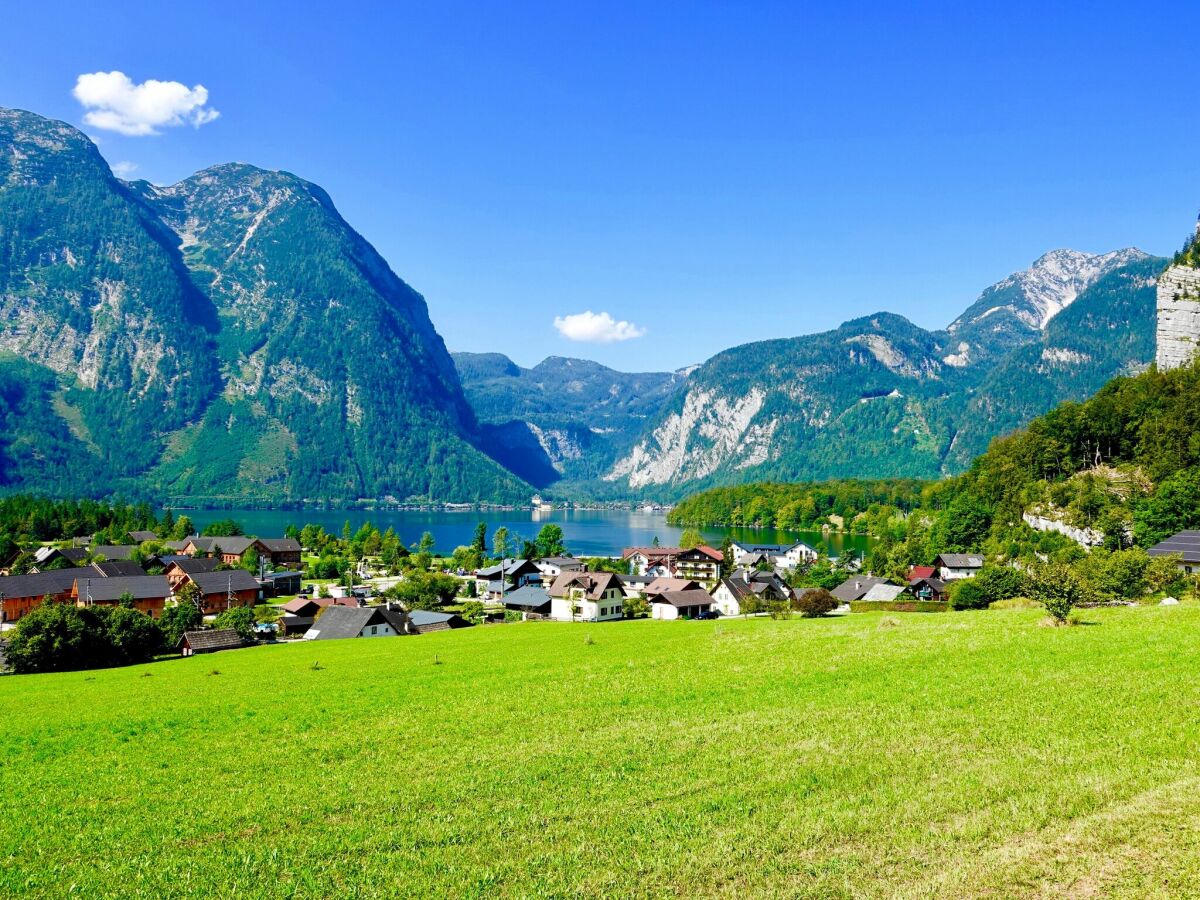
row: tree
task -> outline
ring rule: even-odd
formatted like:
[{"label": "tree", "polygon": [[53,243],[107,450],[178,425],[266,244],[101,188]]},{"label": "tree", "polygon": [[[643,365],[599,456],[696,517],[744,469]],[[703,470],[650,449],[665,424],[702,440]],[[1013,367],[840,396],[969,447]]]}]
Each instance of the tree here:
[{"label": "tree", "polygon": [[213,624],[215,629],[231,629],[236,631],[243,640],[250,641],[256,636],[254,630],[255,618],[253,610],[249,607],[239,606],[226,610],[216,616]]},{"label": "tree", "polygon": [[660,540],[656,534],[652,540],[651,546],[655,548],[660,547]]},{"label": "tree", "polygon": [[431,532],[427,531],[423,533],[417,547],[419,554],[431,555],[435,545],[435,539]]},{"label": "tree", "polygon": [[559,525],[552,523],[548,523],[541,528],[535,542],[538,557],[558,557],[566,554],[563,531]]},{"label": "tree", "polygon": [[792,611],[791,603],[786,599],[773,598],[767,601],[766,607],[768,613],[772,619],[780,620],[790,618]]},{"label": "tree", "polygon": [[794,603],[796,608],[804,618],[815,618],[824,616],[838,608],[839,603],[828,590],[818,587],[801,592]]},{"label": "tree", "polygon": [[196,630],[201,627],[203,620],[202,612],[194,603],[184,601],[165,609],[159,623],[162,634],[163,646],[169,650],[177,647],[185,632]]},{"label": "tree", "polygon": [[949,605],[953,610],[965,610],[986,609],[992,601],[984,585],[978,584],[979,576],[973,578],[961,579],[951,585]]},{"label": "tree", "polygon": [[763,607],[761,599],[758,594],[750,593],[739,601],[740,612],[744,616],[754,615],[761,611]]},{"label": "tree", "polygon": [[259,555],[252,544],[245,552],[241,558],[240,568],[252,573],[257,574],[259,569],[260,559]]},{"label": "tree", "polygon": [[1034,598],[1042,602],[1048,612],[1058,624],[1065,624],[1073,608],[1092,599],[1088,587],[1071,566],[1060,563],[1048,563],[1038,568],[1033,574],[1030,580],[1031,592]]},{"label": "tree", "polygon": [[387,592],[389,596],[400,601],[408,610],[437,610],[457,596],[459,581],[451,576],[419,571],[414,571]]},{"label": "tree", "polygon": [[176,521],[173,529],[169,536],[172,540],[181,541],[189,537],[194,533],[194,527],[191,519],[186,515],[181,515]]},{"label": "tree", "polygon": [[109,652],[108,665],[126,665],[151,661],[163,646],[163,633],[159,625],[149,616],[139,611],[122,605],[115,608],[96,607],[95,612],[103,625]]},{"label": "tree", "polygon": [[649,605],[646,599],[641,596],[634,596],[632,597],[626,597],[623,602],[623,613],[625,618],[639,618],[646,617],[649,613]]},{"label": "tree", "polygon": [[[212,537],[220,537],[241,536],[243,532],[241,524],[231,518],[221,519],[208,524],[202,532],[203,536]],[[186,517],[181,517],[182,522]]]},{"label": "tree", "polygon": [[507,558],[509,550],[509,531],[505,526],[501,526],[495,530],[493,537],[493,552],[497,558],[502,560]]},{"label": "tree", "polygon": [[679,546],[683,549],[692,549],[700,546],[704,544],[704,540],[703,536],[697,528],[689,527],[683,531],[680,539]]},{"label": "tree", "polygon": [[186,581],[175,591],[176,601],[179,606],[187,606],[194,609],[199,613],[202,621],[203,611],[203,597],[199,588],[194,582]]},{"label": "tree", "polygon": [[107,660],[107,643],[101,626],[91,608],[81,609],[69,604],[52,602],[47,597],[44,602],[19,621],[8,643],[5,653],[9,665],[18,673],[75,671],[103,666]]},{"label": "tree", "polygon": [[486,556],[487,550],[486,535],[487,537],[487,527],[486,522],[479,522],[475,529],[473,541],[471,545],[477,552],[481,558]]},{"label": "tree", "polygon": [[481,624],[484,620],[484,604],[476,600],[469,600],[461,604],[461,616],[466,620],[475,624]]}]

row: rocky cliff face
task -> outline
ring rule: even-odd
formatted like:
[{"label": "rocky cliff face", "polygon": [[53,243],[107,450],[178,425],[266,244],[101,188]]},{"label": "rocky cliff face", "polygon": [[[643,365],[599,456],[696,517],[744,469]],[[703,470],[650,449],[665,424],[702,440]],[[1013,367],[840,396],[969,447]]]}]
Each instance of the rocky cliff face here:
[{"label": "rocky cliff face", "polygon": [[1195,359],[1197,347],[1200,343],[1200,269],[1187,265],[1173,265],[1162,274],[1157,283],[1157,305],[1156,362],[1159,369],[1166,370],[1190,364]]}]

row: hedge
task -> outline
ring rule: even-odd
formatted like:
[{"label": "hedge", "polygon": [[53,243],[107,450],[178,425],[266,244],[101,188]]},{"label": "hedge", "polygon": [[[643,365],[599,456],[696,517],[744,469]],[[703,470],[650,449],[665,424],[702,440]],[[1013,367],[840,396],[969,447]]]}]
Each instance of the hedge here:
[{"label": "hedge", "polygon": [[850,612],[866,612],[877,611],[900,612],[943,612],[949,610],[949,603],[944,601],[926,601],[916,600],[904,601],[854,601],[850,603]]}]

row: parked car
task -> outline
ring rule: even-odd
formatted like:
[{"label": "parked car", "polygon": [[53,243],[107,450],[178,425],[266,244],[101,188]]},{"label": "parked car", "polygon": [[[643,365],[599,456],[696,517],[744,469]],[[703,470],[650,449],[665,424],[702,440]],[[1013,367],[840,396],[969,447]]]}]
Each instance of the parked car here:
[{"label": "parked car", "polygon": [[716,619],[720,617],[721,615],[720,611],[716,609],[710,609],[700,612],[697,616],[698,619],[705,620]]}]

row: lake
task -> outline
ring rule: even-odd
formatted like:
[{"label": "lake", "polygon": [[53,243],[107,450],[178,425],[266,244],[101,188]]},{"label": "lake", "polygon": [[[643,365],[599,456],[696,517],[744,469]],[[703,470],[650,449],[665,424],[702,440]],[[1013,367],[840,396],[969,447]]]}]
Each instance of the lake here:
[{"label": "lake", "polygon": [[[533,539],[544,524],[555,523],[562,528],[568,549],[575,556],[615,556],[628,546],[649,546],[656,536],[662,546],[675,546],[683,530],[667,524],[665,514],[632,510],[589,510],[429,511],[386,510],[177,510],[176,515],[187,514],[200,530],[214,520],[232,518],[240,523],[248,535],[281,536],[288,525],[314,524],[338,534],[347,520],[354,531],[368,520],[382,531],[392,527],[407,547],[417,542],[426,530],[434,536],[436,550],[448,553],[472,541],[476,524],[482,521],[487,524],[489,539],[498,526],[507,526],[512,540]],[[700,530],[711,544],[719,546],[724,537],[757,543],[786,543],[799,539],[837,556],[848,550],[858,554],[869,550],[871,542],[865,535],[738,528],[706,528]]]}]

